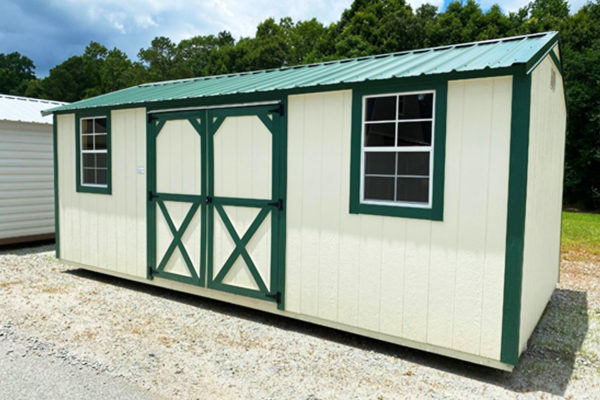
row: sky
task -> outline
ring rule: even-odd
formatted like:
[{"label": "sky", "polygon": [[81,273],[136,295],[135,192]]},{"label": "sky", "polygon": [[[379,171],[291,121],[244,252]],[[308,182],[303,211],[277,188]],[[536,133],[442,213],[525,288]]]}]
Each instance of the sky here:
[{"label": "sky", "polygon": [[[131,59],[135,60],[140,49],[149,46],[152,39],[157,36],[167,36],[176,42],[197,35],[215,34],[224,30],[230,31],[235,38],[253,36],[257,25],[269,17],[279,18],[289,16],[295,21],[315,18],[325,24],[338,21],[344,9],[350,6],[352,0],[180,0],[173,1],[157,0],[0,0],[0,54],[17,51],[33,60],[36,67],[36,74],[41,77],[47,76],[49,69],[74,55],[81,55],[89,41],[97,41],[109,48],[116,47],[126,52]],[[488,9],[492,4],[499,3],[503,11],[515,11],[527,4],[530,0],[479,0],[483,10]],[[438,6],[442,11],[449,0],[406,0],[415,8],[426,2]],[[577,11],[587,0],[570,0],[571,12]]]}]

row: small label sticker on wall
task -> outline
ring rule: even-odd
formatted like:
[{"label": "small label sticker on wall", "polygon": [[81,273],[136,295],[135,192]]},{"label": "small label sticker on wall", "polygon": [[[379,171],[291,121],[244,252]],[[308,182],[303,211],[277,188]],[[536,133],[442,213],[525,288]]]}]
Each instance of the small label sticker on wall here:
[{"label": "small label sticker on wall", "polygon": [[145,172],[145,168],[143,167],[137,167],[136,169],[138,174],[144,174]]}]

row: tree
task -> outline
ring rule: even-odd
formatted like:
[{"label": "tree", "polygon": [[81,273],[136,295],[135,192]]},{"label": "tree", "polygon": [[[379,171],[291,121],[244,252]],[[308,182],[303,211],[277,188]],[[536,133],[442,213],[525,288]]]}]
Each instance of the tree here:
[{"label": "tree", "polygon": [[33,61],[17,52],[13,52],[8,54],[4,54],[0,53],[0,93],[19,95],[23,95],[26,90],[28,82],[36,79],[34,71],[35,67]]},{"label": "tree", "polygon": [[222,31],[216,36],[212,35],[204,36],[196,36],[189,39],[182,40],[176,47],[176,64],[180,65],[186,76],[192,77],[204,75],[210,61],[211,54],[217,51],[222,47],[233,46],[235,42],[230,33],[226,31]]},{"label": "tree", "polygon": [[148,71],[147,75],[149,79],[154,81],[175,79],[184,77],[188,77],[185,73],[185,69],[177,59],[176,45],[167,37],[161,36],[153,39],[149,48],[139,50],[138,56],[141,61]]},{"label": "tree", "polygon": [[[561,51],[564,62],[565,82],[567,93],[568,114],[567,137],[565,159],[565,202],[582,207],[600,209],[600,137],[600,1],[585,6],[571,18],[561,21]],[[546,10],[553,9],[564,13],[564,7],[545,7]],[[550,19],[546,17],[542,21]]]}]

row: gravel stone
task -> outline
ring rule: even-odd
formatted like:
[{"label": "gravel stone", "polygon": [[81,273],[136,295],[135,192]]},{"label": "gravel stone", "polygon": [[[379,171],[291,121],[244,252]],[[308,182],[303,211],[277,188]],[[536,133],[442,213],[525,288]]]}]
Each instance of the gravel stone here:
[{"label": "gravel stone", "polygon": [[4,354],[13,358],[22,354],[48,354],[58,368],[65,363],[87,371],[92,370],[127,383],[145,393],[171,399],[399,399],[407,398],[460,399],[492,398],[499,399],[559,398],[600,399],[600,262],[578,263],[564,261],[561,281],[518,367],[511,374],[318,326],[211,300],[136,283],[63,265],[53,258],[52,246],[0,251],[0,342],[21,344],[26,347],[26,353]]}]

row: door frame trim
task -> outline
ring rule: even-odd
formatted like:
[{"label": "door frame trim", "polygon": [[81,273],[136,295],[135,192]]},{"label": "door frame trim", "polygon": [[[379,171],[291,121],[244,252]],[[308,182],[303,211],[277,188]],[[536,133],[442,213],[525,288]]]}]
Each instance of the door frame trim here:
[{"label": "door frame trim", "polygon": [[[208,110],[217,109],[238,109],[244,107],[266,106],[281,105],[283,113],[279,117],[279,125],[275,128],[278,132],[277,138],[278,168],[273,165],[273,178],[277,183],[278,199],[286,199],[287,189],[287,112],[288,100],[286,95],[269,101],[211,105],[194,107],[188,107],[154,110],[147,110],[146,137],[146,151],[147,191],[153,189],[153,180],[156,176],[156,128],[161,128],[165,121],[171,119],[187,119],[191,121],[192,118],[185,118],[185,113],[197,111],[205,111],[204,117],[201,122],[202,131],[201,135],[202,151],[206,156],[210,150],[206,147],[208,143]],[[275,225],[272,221],[272,232],[277,234],[277,248],[272,247],[272,256],[275,252],[277,257],[272,257],[278,267],[276,277],[271,276],[271,283],[276,282],[275,287],[279,288],[277,307],[280,310],[285,310],[286,268],[286,207],[279,209],[275,233]],[[152,203],[148,198],[146,202],[147,208],[147,274],[146,279],[153,280],[153,270],[152,265],[156,266],[156,246],[152,239],[155,241],[156,231],[152,236],[151,227],[156,225],[150,223],[152,217],[156,220],[156,207],[150,207]],[[208,227],[208,202],[206,198],[209,197],[208,182],[203,182],[201,194],[204,198],[201,205],[203,222],[201,228],[206,235],[210,234]],[[208,283],[207,247],[208,236],[201,243],[202,262],[201,271],[203,278],[199,285],[193,283],[192,286],[207,287]],[[208,157],[205,163],[203,158],[201,175],[208,178]],[[182,114],[176,115],[168,115],[169,113]],[[268,297],[265,302],[270,302]],[[162,124],[156,122],[162,120]],[[193,121],[192,125],[197,129]]]}]

